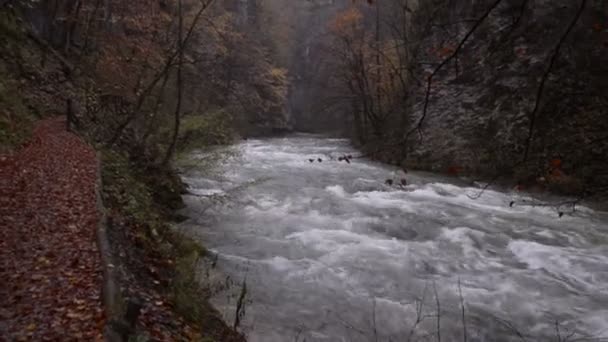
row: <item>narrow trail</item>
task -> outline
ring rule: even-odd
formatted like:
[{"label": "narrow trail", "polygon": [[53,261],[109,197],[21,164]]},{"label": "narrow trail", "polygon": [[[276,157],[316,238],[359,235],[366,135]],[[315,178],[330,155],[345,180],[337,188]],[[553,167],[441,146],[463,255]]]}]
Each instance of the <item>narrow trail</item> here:
[{"label": "narrow trail", "polygon": [[14,154],[0,157],[0,341],[27,340],[43,341],[52,340],[70,341],[74,340],[101,341],[104,322],[104,314],[100,297],[102,277],[100,258],[95,241],[95,233],[98,217],[95,192],[96,180],[96,155],[94,149],[74,134],[66,132],[64,118],[53,118],[41,121],[36,125],[30,142]]}]

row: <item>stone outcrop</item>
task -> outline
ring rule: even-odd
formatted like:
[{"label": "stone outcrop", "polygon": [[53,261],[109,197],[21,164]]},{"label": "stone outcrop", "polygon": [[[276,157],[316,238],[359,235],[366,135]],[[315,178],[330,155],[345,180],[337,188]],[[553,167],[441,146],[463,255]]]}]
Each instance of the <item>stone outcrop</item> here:
[{"label": "stone outcrop", "polygon": [[[490,176],[502,173],[523,179],[552,176],[571,180],[567,192],[580,192],[586,189],[600,190],[608,186],[608,75],[608,9],[601,1],[586,1],[580,17],[576,20],[581,1],[543,1],[504,0],[496,7],[467,41],[460,53],[437,74],[432,85],[427,114],[422,126],[422,135],[412,134],[405,163],[427,169],[444,170],[455,165],[471,173]],[[411,128],[421,117],[424,105],[426,78],[440,61],[452,52],[474,23],[495,1],[456,2],[434,14],[435,18],[417,18],[419,25],[430,20],[443,28],[420,33],[422,41],[416,63],[433,62],[417,70],[416,74],[421,82],[412,95],[408,116]],[[529,139],[531,120],[535,120],[531,139]],[[544,89],[538,91],[544,77]],[[534,114],[534,108],[538,98],[538,108]],[[418,12],[423,14],[424,2]],[[566,34],[573,21],[572,30]],[[528,158],[524,158],[528,147]]]}]

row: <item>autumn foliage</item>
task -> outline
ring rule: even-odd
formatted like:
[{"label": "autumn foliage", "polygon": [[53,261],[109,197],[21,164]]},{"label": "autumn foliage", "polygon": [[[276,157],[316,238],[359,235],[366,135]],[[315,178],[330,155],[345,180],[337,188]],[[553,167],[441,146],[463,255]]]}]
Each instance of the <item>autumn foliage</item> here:
[{"label": "autumn foliage", "polygon": [[106,321],[101,301],[101,270],[100,255],[95,242],[98,218],[95,193],[97,174],[95,151],[82,140],[65,130],[65,121],[56,118],[38,123],[30,141],[20,152],[11,156],[0,156],[0,225],[2,229],[0,243],[0,257],[3,266],[0,270],[6,292],[0,305],[6,330],[0,331],[0,340],[74,340],[103,341],[102,332]]},{"label": "autumn foliage", "polygon": [[[181,204],[179,177],[171,165],[176,153],[185,147],[197,148],[212,144],[229,142],[239,127],[245,131],[254,125],[284,118],[288,84],[287,71],[275,64],[264,35],[254,23],[247,22],[225,2],[206,0],[118,1],[72,0],[20,1],[0,1],[1,19],[14,18],[0,28],[0,42],[13,44],[2,48],[0,73],[16,79],[0,83],[0,101],[44,93],[43,101],[13,101],[17,110],[36,112],[34,118],[70,113],[72,133],[65,131],[66,123],[56,119],[41,121],[27,146],[13,155],[0,157],[0,190],[3,266],[0,270],[11,285],[0,310],[11,329],[0,332],[0,340],[101,340],[101,331],[106,321],[100,299],[101,265],[94,237],[98,221],[95,192],[97,162],[92,145],[120,158],[122,168],[113,174],[117,184],[129,174],[146,175],[135,190],[126,186],[109,197],[115,201],[138,189],[149,195],[146,212],[157,210],[163,214]],[[151,337],[160,340],[194,340],[189,324],[176,316],[177,300],[163,292],[156,282],[166,284],[172,281],[168,275],[161,279],[157,273],[150,284],[132,284],[141,274],[128,274],[124,290],[144,301],[138,328]],[[153,223],[133,219],[127,207],[142,205],[137,199],[109,208],[111,217],[125,235],[123,250],[145,254],[150,258],[129,260],[157,269],[156,264],[164,264],[167,273],[172,272],[165,255],[159,255],[158,249],[178,249],[159,237],[161,214],[154,216]],[[15,126],[16,111],[10,113],[7,129]],[[142,247],[142,235],[154,242]],[[193,307],[191,296],[179,299]],[[221,326],[222,333],[240,337]],[[4,85],[17,85],[7,93]],[[132,271],[130,264],[123,268]]]},{"label": "autumn foliage", "polygon": [[407,72],[403,46],[394,36],[385,36],[376,21],[376,26],[368,27],[369,11],[368,5],[354,4],[336,15],[329,25],[329,30],[335,38],[328,50],[336,60],[337,64],[334,70],[334,85],[339,93],[348,92],[352,93],[353,99],[349,104],[352,108],[355,129],[359,140],[365,141],[368,135],[375,139],[384,134],[387,129],[392,116],[404,105],[406,87],[410,80]]}]

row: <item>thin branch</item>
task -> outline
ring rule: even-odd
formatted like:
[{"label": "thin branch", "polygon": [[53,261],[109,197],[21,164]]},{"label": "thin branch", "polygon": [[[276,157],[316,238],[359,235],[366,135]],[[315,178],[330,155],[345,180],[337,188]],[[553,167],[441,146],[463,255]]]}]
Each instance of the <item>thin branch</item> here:
[{"label": "thin branch", "polygon": [[[472,195],[467,194],[467,197],[474,200],[480,198],[490,186],[494,184],[503,174],[499,172],[498,172],[494,177],[485,184],[482,188],[478,194]],[[527,161],[521,161],[519,162],[518,162],[510,168],[513,170],[527,163]]]},{"label": "thin branch", "polygon": [[452,54],[442,61],[427,78],[427,82],[424,106],[422,114],[415,127],[406,133],[404,140],[407,141],[412,134],[416,132],[422,135],[422,126],[427,115],[433,78],[439,71],[453,59],[455,58],[462,49],[467,41],[480,26],[490,14],[503,0],[496,0],[475,23],[460,42]]},{"label": "thin branch", "polygon": [[176,48],[167,59],[162,69],[156,74],[152,80],[139,96],[135,107],[128,117],[119,125],[115,133],[108,143],[108,146],[113,146],[119,139],[126,128],[138,115],[145,100],[152,92],[155,88],[157,84],[171,69],[174,64],[175,59],[179,57],[181,49],[185,49],[196,28],[201,17],[207,8],[212,4],[214,0],[207,0],[198,11],[195,16],[183,40],[177,44]]},{"label": "thin branch", "polygon": [[436,284],[433,280],[433,289],[435,298],[437,314],[436,317],[437,341],[437,342],[441,342],[441,308],[436,286]]},{"label": "thin branch", "polygon": [[518,337],[520,341],[524,342],[528,341],[524,335],[524,334],[519,331],[511,322],[495,316],[492,316],[492,318],[505,327],[509,329]]},{"label": "thin branch", "polygon": [[376,321],[376,300],[377,299],[373,298],[373,308],[372,317],[373,329],[374,341],[377,342],[378,342],[377,324]]},{"label": "thin branch", "polygon": [[479,199],[491,185],[497,181],[502,175],[503,174],[496,174],[491,180],[487,182],[477,194],[473,195],[471,195],[467,194],[467,197],[474,200]]},{"label": "thin branch", "polygon": [[515,19],[511,28],[511,31],[513,31],[519,24],[524,15],[524,12],[527,7],[529,0],[523,0],[523,1],[519,9],[519,14],[517,18]]},{"label": "thin branch", "polygon": [[461,315],[463,330],[463,342],[467,342],[468,338],[467,333],[466,319],[465,310],[465,306],[463,297],[462,293],[461,282],[460,278],[458,278],[458,285],[459,297],[461,308]]},{"label": "thin branch", "polygon": [[352,324],[347,321],[340,316],[338,312],[336,312],[328,311],[335,314],[335,316],[340,323],[345,327],[365,337],[369,335],[364,331],[356,327]]},{"label": "thin branch", "polygon": [[425,284],[425,286],[423,290],[422,296],[420,300],[416,302],[416,319],[409,332],[407,340],[409,342],[411,341],[416,329],[418,325],[425,319],[430,317],[426,315],[423,315],[423,310],[426,294],[427,288],[427,284]]},{"label": "thin branch", "polygon": [[542,77],[537,92],[534,107],[529,116],[529,124],[528,135],[526,141],[525,150],[523,160],[526,161],[529,155],[529,150],[533,139],[535,126],[537,117],[537,113],[539,109],[545,85],[556,61],[559,55],[560,50],[567,37],[578,21],[586,5],[587,0],[581,0],[580,6],[575,16],[564,33],[560,38],[552,54],[549,64]]}]

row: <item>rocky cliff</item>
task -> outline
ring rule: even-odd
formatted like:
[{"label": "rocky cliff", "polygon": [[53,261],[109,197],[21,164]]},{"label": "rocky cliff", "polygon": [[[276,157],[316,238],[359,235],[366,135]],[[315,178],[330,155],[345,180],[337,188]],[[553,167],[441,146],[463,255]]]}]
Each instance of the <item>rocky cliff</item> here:
[{"label": "rocky cliff", "polygon": [[[424,12],[424,2],[420,6],[417,26],[432,22],[430,30],[416,28],[421,42],[415,62],[418,85],[411,95],[406,132],[412,132],[409,137],[406,164],[420,168],[440,170],[455,168],[459,171],[489,176],[510,175],[525,183],[545,181],[565,192],[605,191],[608,184],[608,49],[608,8],[603,1],[488,0],[488,1],[453,2],[438,10]],[[432,79],[426,114],[424,110],[428,76],[434,72],[439,63],[455,55]],[[489,13],[486,19],[480,19],[485,13]],[[420,122],[420,131],[414,128]],[[462,49],[456,51],[463,40]]]}]

